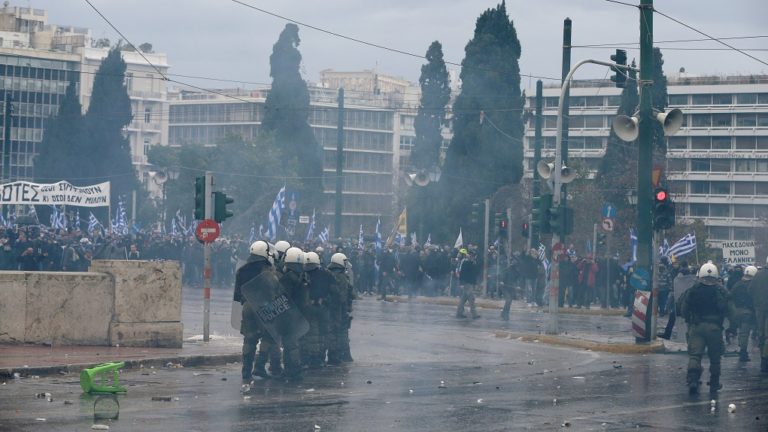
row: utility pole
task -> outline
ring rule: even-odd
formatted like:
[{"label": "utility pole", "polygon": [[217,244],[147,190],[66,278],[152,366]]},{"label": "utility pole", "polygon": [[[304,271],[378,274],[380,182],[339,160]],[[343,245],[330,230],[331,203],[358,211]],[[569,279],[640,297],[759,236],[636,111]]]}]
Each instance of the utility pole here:
[{"label": "utility pole", "polygon": [[[208,342],[210,338],[210,304],[211,290],[210,286],[211,276],[211,242],[204,242],[204,267],[203,271],[204,281],[204,310],[203,333],[203,338],[204,342]],[[213,178],[211,171],[206,171],[204,178],[205,185],[204,192],[204,217],[207,221],[213,218],[213,206],[212,202]]]},{"label": "utility pole", "polygon": [[[652,131],[654,120],[652,110],[652,97],[654,62],[653,55],[653,0],[640,0],[640,71],[639,88],[640,96],[638,149],[639,147],[637,191],[638,195],[637,208],[638,247],[637,258],[637,268],[647,270],[653,281],[652,240],[653,233],[652,226],[652,158],[653,152]],[[649,300],[648,310],[653,312],[646,315],[646,341],[651,341],[650,329],[650,320],[656,313],[656,300],[652,295]]]},{"label": "utility pole", "polygon": [[484,238],[483,244],[484,248],[483,255],[483,293],[486,297],[488,294],[488,286],[487,282],[488,272],[488,260],[489,238],[489,229],[490,207],[490,199],[486,198],[484,201],[485,210],[484,208]]},{"label": "utility pole", "polygon": [[344,107],[344,89],[339,87],[338,94],[338,111],[337,134],[336,176],[335,191],[335,204],[334,237],[340,237],[342,232],[342,209],[343,197],[342,193],[343,177],[342,178],[344,159],[344,120],[345,116]]},{"label": "utility pole", "polygon": [[[541,179],[537,167],[538,164],[541,159],[542,139],[543,102],[543,83],[539,79],[536,84],[535,130],[534,145],[533,173],[532,192],[532,198],[540,197],[541,193]],[[538,245],[540,238],[539,229],[534,229],[531,218],[529,221],[529,239],[528,250],[534,245]],[[532,200],[533,203],[539,200]]]},{"label": "utility pole", "polygon": [[[571,68],[571,42],[572,22],[570,18],[564,19],[563,35],[562,58],[561,85],[563,85]],[[563,165],[568,165],[569,149],[569,145],[568,141],[569,135],[569,124],[570,94],[569,87],[567,87],[563,102],[563,116],[562,131],[561,154],[561,161]],[[562,208],[567,207],[567,185],[563,184],[561,194],[562,194],[560,204]],[[560,232],[561,242],[565,244],[566,230],[565,224],[563,224]],[[559,171],[562,165],[554,167]],[[560,212],[565,212],[565,209]]]}]

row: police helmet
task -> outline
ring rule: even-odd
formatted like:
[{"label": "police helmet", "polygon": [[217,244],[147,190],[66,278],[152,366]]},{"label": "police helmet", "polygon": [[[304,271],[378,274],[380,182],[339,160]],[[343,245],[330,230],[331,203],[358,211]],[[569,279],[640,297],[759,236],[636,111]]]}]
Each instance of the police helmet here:
[{"label": "police helmet", "polygon": [[698,278],[704,283],[710,285],[715,284],[719,275],[717,267],[713,263],[709,262],[701,266],[698,273]]},{"label": "police helmet", "polygon": [[261,257],[265,259],[269,259],[270,255],[269,250],[269,244],[263,240],[259,240],[252,243],[249,249],[250,254],[254,256]]},{"label": "police helmet", "polygon": [[317,269],[320,265],[320,259],[318,254],[314,252],[309,252],[305,254],[305,269],[310,271]]},{"label": "police helmet", "polygon": [[331,258],[330,263],[333,264],[337,265],[341,267],[345,267],[346,266],[347,258],[343,253],[336,253],[331,256]]},{"label": "police helmet", "polygon": [[289,242],[284,240],[282,240],[275,243],[275,248],[280,255],[282,257],[291,246]]},{"label": "police helmet", "polygon": [[296,247],[291,247],[285,251],[285,258],[284,260],[286,264],[304,264],[305,259],[305,255],[303,251]]},{"label": "police helmet", "polygon": [[758,269],[754,266],[750,266],[745,267],[744,272],[743,279],[748,280],[752,279],[756,274]]},{"label": "police helmet", "polygon": [[321,246],[317,246],[315,250],[316,253],[319,254],[324,252],[324,248]]}]

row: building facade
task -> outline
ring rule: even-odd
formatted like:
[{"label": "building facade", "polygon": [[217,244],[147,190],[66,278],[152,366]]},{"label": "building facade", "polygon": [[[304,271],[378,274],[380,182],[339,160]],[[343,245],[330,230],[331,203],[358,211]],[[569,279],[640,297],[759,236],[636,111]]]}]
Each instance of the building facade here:
[{"label": "building facade", "polygon": [[[701,219],[707,225],[709,238],[713,244],[728,240],[753,240],[755,228],[764,226],[768,216],[768,76],[693,77],[682,74],[668,79],[669,108],[680,108],[684,114],[684,124],[678,132],[667,139],[668,148],[666,173],[676,205],[678,223]],[[571,91],[569,139],[569,159],[578,158],[593,174],[604,155],[612,120],[620,103],[620,90],[613,87],[610,81],[576,82]],[[543,157],[554,157],[557,106],[560,88],[544,88]],[[532,178],[534,121],[532,117],[526,126],[525,141],[526,177]],[[535,107],[535,97],[528,97],[527,104],[529,108]],[[535,95],[535,89],[527,89],[526,95]]]}]

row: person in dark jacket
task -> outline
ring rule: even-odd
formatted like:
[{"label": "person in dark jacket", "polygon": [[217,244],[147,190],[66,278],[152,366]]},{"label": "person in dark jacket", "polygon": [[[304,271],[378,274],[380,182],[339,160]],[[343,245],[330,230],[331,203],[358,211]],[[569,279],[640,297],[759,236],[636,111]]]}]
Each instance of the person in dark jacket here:
[{"label": "person in dark jacket", "polygon": [[730,329],[732,334],[738,332],[738,341],[740,350],[739,361],[744,362],[750,361],[748,354],[748,345],[750,332],[754,331],[755,317],[753,300],[749,292],[750,282],[757,273],[757,268],[753,266],[748,266],[743,271],[741,278],[732,286],[731,295],[735,310],[735,319],[730,322]]},{"label": "person in dark jacket", "polygon": [[475,289],[479,273],[479,269],[476,263],[476,258],[474,254],[469,255],[467,249],[460,249],[460,261],[456,271],[459,282],[461,292],[461,296],[456,313],[456,318],[466,318],[465,311],[465,304],[469,302],[470,313],[473,320],[480,317],[475,308]]}]

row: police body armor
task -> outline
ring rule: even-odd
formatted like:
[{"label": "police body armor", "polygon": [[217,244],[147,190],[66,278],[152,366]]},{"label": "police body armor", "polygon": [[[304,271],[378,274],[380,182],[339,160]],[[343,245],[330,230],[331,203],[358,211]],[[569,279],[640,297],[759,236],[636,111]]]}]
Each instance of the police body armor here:
[{"label": "police body armor", "polygon": [[241,291],[257,319],[266,331],[278,342],[285,338],[297,339],[304,335],[309,329],[309,323],[279,281],[277,272],[273,269],[264,271],[241,287]]}]

